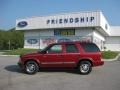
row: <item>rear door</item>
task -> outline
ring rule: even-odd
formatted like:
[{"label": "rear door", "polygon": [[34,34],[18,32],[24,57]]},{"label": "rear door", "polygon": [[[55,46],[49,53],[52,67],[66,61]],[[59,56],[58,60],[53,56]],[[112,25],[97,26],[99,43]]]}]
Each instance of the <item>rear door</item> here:
[{"label": "rear door", "polygon": [[79,50],[76,44],[65,44],[65,53],[63,57],[64,57],[63,61],[64,65],[64,67],[75,67],[78,60],[80,56]]}]

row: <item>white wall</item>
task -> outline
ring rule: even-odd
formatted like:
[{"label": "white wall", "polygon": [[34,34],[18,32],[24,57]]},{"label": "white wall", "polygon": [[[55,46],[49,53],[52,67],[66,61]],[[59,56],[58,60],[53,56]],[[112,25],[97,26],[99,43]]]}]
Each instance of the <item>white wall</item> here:
[{"label": "white wall", "polygon": [[109,24],[106,19],[102,13],[101,11],[100,13],[100,25],[104,31],[110,35],[110,31],[111,29]]},{"label": "white wall", "polygon": [[110,35],[111,36],[120,36],[120,26],[111,26]]},{"label": "white wall", "polygon": [[104,47],[105,37],[95,30],[94,29],[93,36],[93,42],[96,43],[97,47],[98,46],[100,50],[104,50]]},{"label": "white wall", "polygon": [[93,35],[93,37],[97,37],[99,39],[103,41],[105,41],[105,37],[98,32],[94,30]]},{"label": "white wall", "polygon": [[76,28],[75,35],[76,36],[91,36],[93,34],[93,30],[90,28],[91,29],[85,28],[78,28],[77,30]]},{"label": "white wall", "polygon": [[54,36],[54,30],[50,29],[51,30],[47,29],[43,30],[45,29],[41,30],[28,30],[24,31],[24,33],[25,37],[34,36]]},{"label": "white wall", "polygon": [[106,40],[105,45],[107,49],[106,50],[116,51],[120,51],[120,26],[111,26],[110,32],[110,36],[105,38],[107,39]]},{"label": "white wall", "polygon": [[105,45],[107,49],[106,50],[116,51],[120,51],[120,36],[116,37],[118,36],[114,37],[116,36],[112,36],[110,37],[106,37],[106,40]]}]

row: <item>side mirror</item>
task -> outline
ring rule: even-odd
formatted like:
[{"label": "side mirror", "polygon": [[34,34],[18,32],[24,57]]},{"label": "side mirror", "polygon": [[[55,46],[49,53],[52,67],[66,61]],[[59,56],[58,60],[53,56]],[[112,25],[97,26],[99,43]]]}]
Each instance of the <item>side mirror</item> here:
[{"label": "side mirror", "polygon": [[44,51],[39,52],[42,54],[46,54],[48,52]]}]

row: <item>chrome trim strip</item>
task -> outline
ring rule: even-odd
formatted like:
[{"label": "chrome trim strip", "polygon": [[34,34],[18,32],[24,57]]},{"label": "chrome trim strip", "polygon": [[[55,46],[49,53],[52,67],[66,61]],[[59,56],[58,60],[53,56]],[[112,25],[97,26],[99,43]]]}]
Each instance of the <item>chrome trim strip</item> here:
[{"label": "chrome trim strip", "polygon": [[65,64],[74,64],[76,62],[62,62]]},{"label": "chrome trim strip", "polygon": [[75,62],[42,62],[44,63],[40,63],[43,64],[75,64]]},{"label": "chrome trim strip", "polygon": [[63,62],[42,62],[44,63],[40,63],[43,64],[63,64]]}]

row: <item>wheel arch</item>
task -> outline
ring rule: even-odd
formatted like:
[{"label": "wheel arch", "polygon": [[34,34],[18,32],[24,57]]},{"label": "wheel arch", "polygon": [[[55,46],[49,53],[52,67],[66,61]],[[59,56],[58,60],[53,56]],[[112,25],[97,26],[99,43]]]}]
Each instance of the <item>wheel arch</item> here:
[{"label": "wheel arch", "polygon": [[29,61],[33,61],[37,63],[38,65],[39,66],[40,66],[40,62],[36,59],[34,59],[30,58],[32,59],[27,59],[24,61],[24,65]]},{"label": "wheel arch", "polygon": [[82,58],[81,60],[80,58],[77,64],[77,68],[79,64],[83,61],[89,61],[93,67],[93,61],[89,58]]}]

